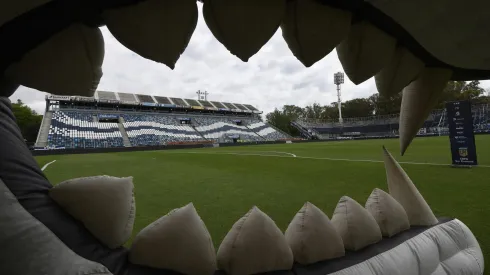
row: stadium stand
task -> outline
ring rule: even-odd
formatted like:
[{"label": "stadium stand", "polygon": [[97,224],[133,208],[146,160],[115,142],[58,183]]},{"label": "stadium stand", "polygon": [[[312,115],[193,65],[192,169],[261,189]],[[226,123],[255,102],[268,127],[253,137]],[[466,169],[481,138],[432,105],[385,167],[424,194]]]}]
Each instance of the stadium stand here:
[{"label": "stadium stand", "polygon": [[244,105],[236,103],[233,103],[233,105],[235,105],[238,109],[243,110],[248,110]]},{"label": "stadium stand", "polygon": [[[298,120],[290,124],[299,130],[303,137],[310,139],[316,137],[320,139],[335,139],[349,137],[363,137],[367,138],[388,137],[394,137],[398,136],[399,120],[399,115],[384,115],[380,116],[374,116],[358,118],[345,118],[342,125],[336,120]],[[436,135],[449,135],[449,129],[446,111],[445,109],[439,109],[431,112],[418,133],[419,136]],[[488,104],[472,105],[473,127],[475,133],[490,133],[490,113]]]},{"label": "stadium stand", "polygon": [[223,102],[222,104],[226,107],[224,108],[231,109],[239,109],[233,105],[234,104],[228,103]]},{"label": "stadium stand", "polygon": [[148,95],[144,95],[138,94],[136,96],[139,100],[139,102],[143,102],[154,103],[154,101],[152,97]]},{"label": "stadium stand", "polygon": [[254,108],[248,108],[244,105],[188,99],[144,95],[103,91],[97,91],[95,98],[60,96],[51,95],[46,97],[46,110],[36,144],[37,148],[96,148],[142,146],[155,146],[171,144],[221,142],[225,143],[238,142],[260,142],[289,139],[291,137],[270,125],[262,122],[258,116],[261,112]]},{"label": "stadium stand", "polygon": [[250,110],[253,111],[257,111],[257,109],[251,105],[249,104],[242,104]]},{"label": "stadium stand", "polygon": [[119,97],[120,100],[124,101],[133,102],[137,101],[134,94],[126,93],[118,93]]},{"label": "stadium stand", "polygon": [[172,103],[168,97],[154,96],[154,97],[157,102],[157,103],[166,104],[172,104]]},{"label": "stadium stand", "polygon": [[[231,103],[166,97],[104,91],[98,91],[94,98],[83,97],[47,96],[47,107],[35,147],[48,148],[64,147],[69,148],[98,148],[130,146],[151,146],[187,142],[218,142],[222,143],[274,141],[291,139],[291,137],[270,125],[261,121],[257,115],[262,113],[250,104]],[[384,115],[359,118],[345,118],[342,125],[336,120],[300,120],[290,123],[307,139],[332,139],[398,137],[399,115]],[[449,134],[446,110],[435,110],[428,117],[417,135],[445,135]],[[489,103],[472,106],[474,133],[490,133],[490,112]],[[112,114],[112,119],[102,121],[98,119],[100,114]]]},{"label": "stadium stand", "polygon": [[222,103],[214,101],[211,101],[211,103],[215,106],[220,109],[227,109],[227,107],[222,104]]},{"label": "stadium stand", "polygon": [[207,101],[199,100],[199,102],[202,106],[211,108],[215,108],[214,107],[211,103],[212,102]]},{"label": "stadium stand", "polygon": [[183,99],[177,98],[170,98],[175,105],[185,106],[189,106],[188,105]]},{"label": "stadium stand", "polygon": [[185,102],[186,100],[188,104],[192,106],[201,106],[197,100],[189,99],[185,99]]},{"label": "stadium stand", "polygon": [[474,130],[475,132],[480,133],[484,132],[485,133],[490,133],[490,105],[488,104],[484,104],[479,106],[481,107],[476,109],[474,108],[473,107],[472,114],[473,112]]},{"label": "stadium stand", "polygon": [[247,127],[251,130],[257,133],[258,135],[267,140],[278,140],[287,139],[288,135],[273,127],[261,121],[257,120],[251,120]]},{"label": "stadium stand", "polygon": [[115,100],[117,100],[116,94],[114,92],[102,91],[98,91],[97,93],[98,99]]},{"label": "stadium stand", "polygon": [[48,140],[48,146],[51,148],[55,147],[73,148],[77,148],[81,147],[86,148],[96,148],[119,147],[123,147],[123,141],[121,133],[118,127],[117,123],[108,123],[94,122],[94,113],[63,111],[54,111],[52,117],[51,124],[49,129]]},{"label": "stadium stand", "polygon": [[132,146],[162,145],[169,142],[182,141],[196,141],[201,140],[204,138],[189,125],[179,125],[180,123],[175,117],[164,115],[150,115],[122,114],[121,116],[125,121],[123,125],[126,131]]},{"label": "stadium stand", "polygon": [[203,117],[195,117],[193,120],[200,126],[196,126],[196,130],[200,132],[204,137],[208,139],[217,140],[221,142],[228,142],[232,141],[234,137],[244,141],[261,141],[265,139],[256,133],[245,126],[241,125],[237,125],[237,120],[233,121],[226,117]]}]

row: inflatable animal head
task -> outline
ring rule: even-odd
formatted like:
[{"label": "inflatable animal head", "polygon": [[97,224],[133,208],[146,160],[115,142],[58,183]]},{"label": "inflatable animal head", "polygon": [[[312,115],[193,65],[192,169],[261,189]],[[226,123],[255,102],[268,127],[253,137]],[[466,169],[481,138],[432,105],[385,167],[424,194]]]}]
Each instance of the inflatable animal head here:
[{"label": "inflatable animal head", "polygon": [[[0,263],[2,274],[220,274],[384,274],[400,274],[400,270],[412,274],[482,274],[484,265],[481,250],[471,231],[459,220],[437,220],[426,202],[403,170],[386,151],[385,156],[389,193],[375,189],[364,207],[347,196],[340,199],[331,219],[313,204],[307,202],[294,217],[284,235],[270,218],[256,206],[236,223],[222,242],[216,255],[208,232],[192,204],[176,209],[138,233],[129,251],[121,247],[131,233],[135,210],[132,178],[97,177],[71,180],[53,188],[42,174],[26,147],[17,128],[7,100],[0,98],[0,222],[2,226]],[[379,93],[387,95],[403,92],[400,120],[400,149],[403,154],[435,103],[447,80],[490,79],[490,35],[486,18],[490,5],[488,1],[422,0],[202,0],[202,12],[207,25],[217,40],[244,62],[257,53],[279,28],[293,55],[308,68],[335,49],[349,79],[357,85],[374,76]],[[0,2],[0,97],[8,97],[21,85],[54,94],[92,96],[103,74],[104,42],[99,27],[104,26],[126,47],[141,56],[173,68],[186,47],[196,26],[198,12],[196,0],[18,0]],[[111,197],[111,204],[107,206],[107,196]]]}]

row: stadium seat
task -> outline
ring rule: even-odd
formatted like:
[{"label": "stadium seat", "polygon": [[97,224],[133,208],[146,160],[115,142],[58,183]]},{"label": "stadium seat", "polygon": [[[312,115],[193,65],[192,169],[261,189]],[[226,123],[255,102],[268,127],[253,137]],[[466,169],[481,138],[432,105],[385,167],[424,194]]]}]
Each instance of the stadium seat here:
[{"label": "stadium seat", "polygon": [[125,121],[123,124],[132,146],[138,146],[161,145],[167,144],[168,142],[187,141],[201,141],[205,139],[198,133],[189,125],[181,125],[177,118],[172,116],[154,114],[156,115],[148,114],[122,114],[121,116]]},{"label": "stadium seat", "polygon": [[[196,127],[196,130],[200,132],[206,138],[219,140],[225,142],[232,142],[232,136],[239,136],[240,140],[247,141],[264,141],[264,139],[259,135],[245,126],[241,125],[237,125],[231,120],[227,117],[206,117],[202,116],[200,117],[196,117],[193,119],[199,126]],[[245,119],[240,119],[243,121]]]},{"label": "stadium seat", "polygon": [[265,139],[271,141],[285,139],[290,138],[289,136],[273,127],[270,125],[258,120],[251,120],[248,125],[247,127],[252,130]]},{"label": "stadium seat", "polygon": [[64,148],[98,148],[123,147],[123,140],[122,135],[118,127],[117,123],[110,123],[94,122],[94,114],[89,112],[61,111],[55,111],[53,114],[48,136],[48,147],[53,148],[63,147]]},{"label": "stadium seat", "polygon": [[[131,146],[155,146],[164,145],[174,142],[196,142],[209,141],[229,143],[236,139],[245,142],[273,141],[290,138],[288,135],[268,124],[254,118],[235,118],[228,116],[191,115],[185,116],[190,119],[190,124],[182,124],[180,119],[182,115],[161,113],[142,114],[138,113],[131,114],[123,113],[115,115],[122,118],[124,128]],[[102,110],[92,111],[69,109],[61,109],[53,112],[48,138],[48,148],[95,148],[124,147],[123,133],[121,133],[117,122],[94,122],[98,114],[105,114]],[[234,121],[240,120],[242,124],[238,125]],[[98,95],[105,95],[103,92]]]}]

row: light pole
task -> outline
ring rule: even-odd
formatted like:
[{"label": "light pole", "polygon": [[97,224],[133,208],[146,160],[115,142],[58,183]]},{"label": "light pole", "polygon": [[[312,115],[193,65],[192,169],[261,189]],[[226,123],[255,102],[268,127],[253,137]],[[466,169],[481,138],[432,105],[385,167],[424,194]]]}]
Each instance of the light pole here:
[{"label": "light pole", "polygon": [[198,100],[208,101],[207,100],[207,95],[210,94],[206,91],[202,92],[199,90],[195,93],[198,95]]},{"label": "light pole", "polygon": [[339,117],[339,122],[342,126],[343,122],[341,108],[341,84],[345,83],[344,82],[344,73],[340,72],[338,72],[334,74],[334,84],[336,84],[337,88],[338,105]]}]

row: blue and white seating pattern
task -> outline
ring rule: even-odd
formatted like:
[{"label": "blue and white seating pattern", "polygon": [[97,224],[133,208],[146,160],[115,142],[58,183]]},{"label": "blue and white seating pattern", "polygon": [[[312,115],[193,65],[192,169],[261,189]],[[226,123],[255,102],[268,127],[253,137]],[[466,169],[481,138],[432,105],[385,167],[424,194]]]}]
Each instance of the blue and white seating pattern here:
[{"label": "blue and white seating pattern", "polygon": [[196,126],[196,130],[200,132],[205,138],[218,140],[231,136],[236,135],[240,136],[240,139],[246,141],[263,141],[264,139],[245,126],[239,125],[234,124],[228,117],[196,117],[192,119],[200,126]]},{"label": "blue and white seating pattern", "polygon": [[189,125],[181,125],[177,119],[171,116],[163,115],[131,115],[123,114],[122,116],[125,122],[123,124],[132,146],[162,145],[169,142],[184,141],[196,141],[203,140],[202,136],[198,133]]},{"label": "blue and white seating pattern", "polygon": [[75,112],[55,111],[53,113],[50,127],[48,135],[48,147],[54,147],[77,148],[96,148],[119,147],[123,147],[123,141],[121,133],[118,127],[117,123],[102,123],[93,121],[93,114],[82,112]]},{"label": "blue and white seating pattern", "polygon": [[[288,137],[260,120],[247,118],[235,118],[242,121],[242,125],[236,125],[233,118],[226,116],[221,117],[207,116],[197,116],[189,115],[192,124],[181,124],[179,115],[150,113],[146,114],[136,113],[134,114],[117,114],[124,120],[122,124],[128,137],[130,146],[164,145],[171,142],[200,141],[233,142],[232,137],[238,136],[240,141],[258,141],[283,139]],[[48,147],[84,148],[124,147],[124,139],[117,123],[96,122],[96,112],[73,110],[59,110],[53,112],[48,138]]]},{"label": "blue and white seating pattern", "polygon": [[261,121],[255,120],[254,120],[249,122],[251,123],[247,125],[248,128],[252,130],[265,139],[271,141],[283,139],[285,139],[289,137]]}]

